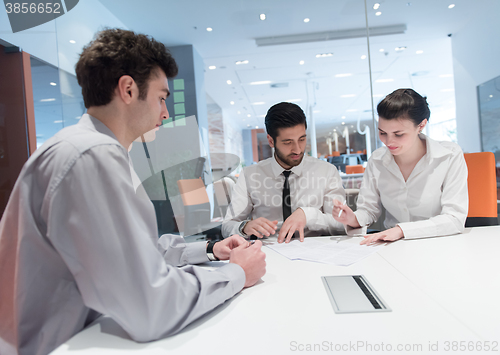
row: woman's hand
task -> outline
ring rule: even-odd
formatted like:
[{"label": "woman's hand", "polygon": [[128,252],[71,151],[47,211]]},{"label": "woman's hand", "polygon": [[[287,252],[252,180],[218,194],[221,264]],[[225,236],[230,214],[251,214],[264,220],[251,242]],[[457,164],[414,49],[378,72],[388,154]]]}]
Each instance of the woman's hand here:
[{"label": "woman's hand", "polygon": [[332,212],[334,219],[343,224],[353,228],[360,228],[358,221],[355,214],[347,204],[343,204],[338,200],[334,199],[334,204]]},{"label": "woman's hand", "polygon": [[377,233],[365,235],[364,237],[365,239],[359,244],[369,245],[374,244],[378,242],[385,241],[395,241],[400,239],[404,237],[404,235],[402,229],[398,226],[395,227],[378,233]]}]

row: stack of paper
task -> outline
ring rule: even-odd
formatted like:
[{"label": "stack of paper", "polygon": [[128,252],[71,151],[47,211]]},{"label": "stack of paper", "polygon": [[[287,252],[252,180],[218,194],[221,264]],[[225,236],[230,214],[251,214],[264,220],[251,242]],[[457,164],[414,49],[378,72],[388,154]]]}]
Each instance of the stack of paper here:
[{"label": "stack of paper", "polygon": [[343,266],[348,266],[376,252],[387,244],[380,244],[368,246],[364,245],[360,245],[357,241],[353,243],[346,240],[340,241],[333,238],[326,241],[322,240],[312,239],[305,238],[304,243],[298,240],[294,240],[289,243],[266,243],[266,246],[291,260],[303,260]]}]

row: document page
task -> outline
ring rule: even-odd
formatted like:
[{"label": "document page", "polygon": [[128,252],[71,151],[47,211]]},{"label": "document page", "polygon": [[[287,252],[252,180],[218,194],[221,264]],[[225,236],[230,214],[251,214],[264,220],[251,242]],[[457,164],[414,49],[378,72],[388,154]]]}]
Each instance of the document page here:
[{"label": "document page", "polygon": [[303,243],[298,240],[294,240],[289,243],[266,242],[265,244],[267,247],[292,260],[303,260],[343,266],[348,266],[376,252],[387,244],[378,244],[369,246],[359,245],[360,239],[352,240],[345,237],[332,237],[330,238],[314,239],[306,237]]}]

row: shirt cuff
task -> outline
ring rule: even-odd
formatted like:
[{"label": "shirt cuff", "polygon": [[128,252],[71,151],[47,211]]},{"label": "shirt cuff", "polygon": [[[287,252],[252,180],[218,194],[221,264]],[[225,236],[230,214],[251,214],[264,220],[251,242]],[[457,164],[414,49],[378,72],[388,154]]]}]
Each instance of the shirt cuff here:
[{"label": "shirt cuff", "polygon": [[185,260],[183,260],[184,264],[188,265],[189,264],[198,264],[203,263],[209,261],[206,251],[207,243],[206,241],[201,241],[203,242],[186,243],[186,248],[184,254]]},{"label": "shirt cuff", "polygon": [[230,279],[232,287],[233,295],[237,293],[242,290],[245,284],[246,280],[246,276],[244,271],[242,267],[234,263],[228,263],[222,267],[219,268],[215,271],[221,272],[227,276]]}]

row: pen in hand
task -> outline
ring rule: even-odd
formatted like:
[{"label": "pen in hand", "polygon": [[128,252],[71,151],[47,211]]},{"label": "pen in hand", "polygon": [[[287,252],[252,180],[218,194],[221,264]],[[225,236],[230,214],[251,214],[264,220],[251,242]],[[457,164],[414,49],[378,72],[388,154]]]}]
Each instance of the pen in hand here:
[{"label": "pen in hand", "polygon": [[[338,215],[338,217],[340,217],[343,211],[342,209],[341,209]],[[344,205],[346,204],[346,200],[343,200],[345,201],[341,204]]]}]

